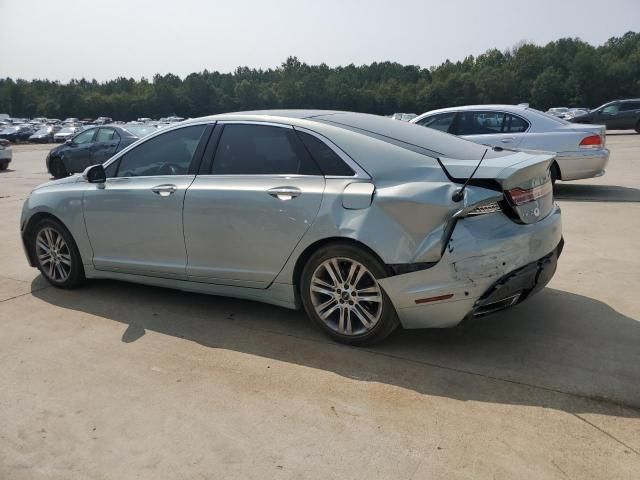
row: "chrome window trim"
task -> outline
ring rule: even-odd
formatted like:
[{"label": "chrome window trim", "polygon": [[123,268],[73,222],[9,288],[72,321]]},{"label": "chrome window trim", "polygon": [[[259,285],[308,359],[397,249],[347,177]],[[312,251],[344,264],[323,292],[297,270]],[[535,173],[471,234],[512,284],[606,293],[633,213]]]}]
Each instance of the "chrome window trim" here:
[{"label": "chrome window trim", "polygon": [[295,126],[293,129],[312,135],[321,141],[331,149],[335,153],[355,172],[353,176],[326,175],[325,178],[340,179],[351,179],[355,178],[360,179],[371,179],[371,176],[356,162],[341,149],[330,140],[324,136],[316,132],[303,127]]},{"label": "chrome window trim", "polygon": [[269,126],[282,128],[293,129],[293,126],[288,124],[278,123],[267,121],[243,120],[222,120],[217,122],[217,123],[222,125],[227,124],[244,124],[248,125]]}]

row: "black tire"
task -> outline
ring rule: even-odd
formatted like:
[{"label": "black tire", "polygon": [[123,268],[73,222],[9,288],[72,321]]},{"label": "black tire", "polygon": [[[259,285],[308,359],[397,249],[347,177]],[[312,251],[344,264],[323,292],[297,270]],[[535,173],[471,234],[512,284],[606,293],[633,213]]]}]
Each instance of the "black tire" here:
[{"label": "black tire", "polygon": [[0,163],[0,171],[2,170],[6,170],[8,168],[9,164],[8,160]]},{"label": "black tire", "polygon": [[[366,346],[382,341],[392,333],[399,325],[399,320],[393,305],[384,290],[378,285],[376,280],[386,277],[388,273],[384,265],[375,257],[365,250],[349,244],[334,243],[323,247],[314,252],[306,263],[300,278],[300,294],[303,306],[309,318],[323,331],[335,341],[345,344],[357,346]],[[374,297],[358,297],[358,292],[354,293],[349,290],[354,297],[355,304],[347,294],[347,301],[340,299],[341,306],[330,295],[323,293],[313,293],[311,289],[314,273],[318,272],[326,261],[336,258],[340,264],[339,269],[349,265],[349,261],[359,264],[358,269],[363,266],[368,272],[364,274],[360,282],[365,281],[365,274],[373,287],[368,288],[377,288],[381,295],[381,302],[369,302],[365,299]],[[334,318],[322,319],[316,310],[321,300],[316,299],[318,295],[325,295],[326,302],[333,301],[339,310],[331,314]],[[365,307],[369,313],[372,304],[378,321],[371,323],[371,327],[366,327],[364,323],[359,320],[363,315]],[[339,329],[337,316],[341,318],[343,307],[345,312],[345,320],[352,329],[351,333]],[[341,290],[333,290],[333,294],[336,298],[340,296]],[[345,269],[341,274],[343,278],[348,277],[348,273]],[[364,285],[355,281],[353,289],[358,285]],[[328,312],[332,308],[327,308],[324,312]],[[376,293],[374,298],[380,298]]]},{"label": "black tire", "polygon": [[558,165],[554,162],[551,167],[550,169],[550,173],[552,185],[556,186],[555,185],[557,180],[560,179],[560,173]]},{"label": "black tire", "polygon": [[63,162],[60,158],[55,158],[50,160],[50,172],[52,176],[56,179],[63,178],[69,176],[69,174]]},{"label": "black tire", "polygon": [[635,131],[640,134],[640,122],[639,120],[635,127]]},{"label": "black tire", "polygon": [[[47,218],[38,222],[31,231],[30,242],[31,253],[37,267],[45,279],[52,285],[59,288],[68,289],[74,288],[82,284],[85,280],[84,270],[81,257],[76,244],[72,236],[63,224],[56,220],[51,218]],[[60,248],[58,255],[56,252],[56,257],[70,260],[70,265],[68,269],[68,275],[64,278],[57,278],[51,274],[51,262],[46,263],[42,261],[42,254],[46,252],[39,243],[39,237],[42,231],[44,237],[47,229],[56,233],[61,236],[64,241],[66,248]],[[66,264],[60,267],[66,272],[67,270]]]}]

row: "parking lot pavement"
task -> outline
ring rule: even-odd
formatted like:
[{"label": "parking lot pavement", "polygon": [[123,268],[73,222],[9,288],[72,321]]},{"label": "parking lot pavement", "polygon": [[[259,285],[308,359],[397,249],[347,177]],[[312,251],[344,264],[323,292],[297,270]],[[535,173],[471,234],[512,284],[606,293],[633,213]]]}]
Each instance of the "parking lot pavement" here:
[{"label": "parking lot pavement", "polygon": [[542,293],[513,309],[449,331],[402,331],[384,345],[363,350],[335,345],[317,332],[301,313],[256,303],[99,280],[73,292],[51,289],[24,260],[17,225],[22,202],[32,187],[48,179],[44,167],[45,147],[18,146],[9,171],[0,174],[0,245],[3,253],[0,288],[0,478],[262,478],[434,478],[637,479],[640,466],[640,256],[637,251],[640,234],[640,135],[610,134],[611,161],[605,177],[557,185],[557,198],[563,210],[565,246],[555,278]]}]

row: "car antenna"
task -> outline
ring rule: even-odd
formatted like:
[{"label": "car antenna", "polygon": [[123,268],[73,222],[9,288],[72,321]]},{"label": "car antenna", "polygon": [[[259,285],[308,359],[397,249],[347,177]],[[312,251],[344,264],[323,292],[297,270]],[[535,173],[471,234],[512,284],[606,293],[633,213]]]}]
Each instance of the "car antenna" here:
[{"label": "car antenna", "polygon": [[469,177],[465,182],[462,187],[453,194],[452,199],[453,201],[457,202],[461,201],[463,197],[463,193],[465,189],[477,171],[479,167],[484,159],[489,149],[486,148],[482,156],[482,157]]}]

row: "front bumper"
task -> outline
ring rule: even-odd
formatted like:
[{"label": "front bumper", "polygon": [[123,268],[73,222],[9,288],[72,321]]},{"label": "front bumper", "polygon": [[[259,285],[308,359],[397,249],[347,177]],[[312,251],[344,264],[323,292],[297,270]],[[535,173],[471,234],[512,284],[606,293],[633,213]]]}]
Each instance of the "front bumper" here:
[{"label": "front bumper", "polygon": [[566,181],[598,177],[604,175],[610,154],[609,149],[604,148],[600,149],[566,152],[560,152],[556,155],[556,159],[560,172],[560,180]]},{"label": "front bumper", "polygon": [[[495,285],[505,278],[533,263],[539,262],[557,251],[562,241],[561,217],[560,208],[556,205],[547,217],[534,224],[525,225],[514,223],[501,212],[462,219],[456,225],[447,248],[440,261],[431,268],[381,279],[380,283],[392,302],[404,328],[441,328],[454,326],[474,312],[478,313],[478,307]],[[552,270],[545,269],[546,280],[541,276],[535,283],[541,287],[554,275]],[[528,291],[513,304],[529,296],[536,291],[530,284],[524,284]]]}]

